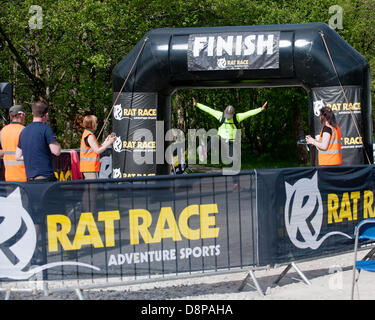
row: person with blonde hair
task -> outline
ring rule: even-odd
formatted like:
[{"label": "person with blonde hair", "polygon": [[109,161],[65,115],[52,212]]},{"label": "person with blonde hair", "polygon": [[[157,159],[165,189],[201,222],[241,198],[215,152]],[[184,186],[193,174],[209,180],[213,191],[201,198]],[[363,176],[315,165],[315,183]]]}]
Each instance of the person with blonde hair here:
[{"label": "person with blonde hair", "polygon": [[83,120],[83,125],[84,131],[82,135],[80,147],[80,171],[82,172],[84,179],[98,179],[98,173],[100,170],[100,154],[106,150],[116,140],[116,136],[113,134],[109,135],[101,145],[99,145],[94,133],[97,128],[98,124],[98,118],[94,115],[86,115]]}]

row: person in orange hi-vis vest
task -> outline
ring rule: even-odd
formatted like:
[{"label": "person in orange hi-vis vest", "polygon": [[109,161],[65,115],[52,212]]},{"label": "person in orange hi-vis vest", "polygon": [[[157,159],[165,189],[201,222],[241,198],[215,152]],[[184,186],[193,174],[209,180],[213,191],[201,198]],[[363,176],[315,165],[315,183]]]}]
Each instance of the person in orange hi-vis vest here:
[{"label": "person in orange hi-vis vest", "polygon": [[[100,170],[100,159],[99,155],[107,149],[116,139],[115,133],[110,135],[105,139],[102,145],[99,145],[94,133],[98,125],[98,118],[94,115],[85,115],[82,125],[84,129],[81,140],[80,149],[80,170],[85,180],[92,179],[98,179],[98,174]],[[97,189],[95,183],[90,185],[85,185],[85,189],[83,193],[82,202],[82,209],[86,212],[96,212],[96,201]]]},{"label": "person in orange hi-vis vest", "polygon": [[9,109],[9,113],[11,122],[2,129],[0,133],[0,141],[2,148],[0,151],[0,155],[3,155],[3,158],[5,170],[5,181],[23,182],[27,181],[25,170],[24,161],[16,161],[16,151],[21,131],[24,129],[24,121],[26,112],[22,105],[14,105]]},{"label": "person in orange hi-vis vest", "polygon": [[317,147],[318,153],[318,166],[327,166],[342,165],[342,137],[340,129],[336,122],[335,115],[329,107],[323,107],[320,111],[320,116],[321,122],[323,126],[321,130],[319,140],[315,139],[310,136],[306,136],[306,142],[313,145]]},{"label": "person in orange hi-vis vest", "polygon": [[80,147],[80,171],[82,172],[84,179],[97,179],[100,168],[100,159],[99,155],[106,150],[109,146],[113,144],[117,137],[113,134],[109,135],[105,140],[102,145],[99,145],[94,133],[98,125],[98,121],[96,115],[88,115],[84,117],[83,122],[84,131],[82,135]]}]

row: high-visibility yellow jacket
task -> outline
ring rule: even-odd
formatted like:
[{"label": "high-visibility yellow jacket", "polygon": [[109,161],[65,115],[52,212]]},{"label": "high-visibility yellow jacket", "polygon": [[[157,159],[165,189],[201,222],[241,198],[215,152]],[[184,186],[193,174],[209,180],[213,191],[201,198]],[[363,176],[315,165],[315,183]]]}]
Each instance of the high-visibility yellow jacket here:
[{"label": "high-visibility yellow jacket", "polygon": [[85,129],[82,135],[80,147],[80,171],[83,172],[99,172],[100,170],[100,158],[99,154],[95,153],[91,148],[86,142],[89,135],[93,136],[95,140],[95,143],[99,144],[98,143],[94,134],[90,129]]},{"label": "high-visibility yellow jacket", "polygon": [[[342,139],[341,132],[338,126],[335,127],[329,126],[332,130],[332,133],[329,142],[327,150],[322,150],[318,148],[318,164],[322,166],[337,165],[342,165],[342,151],[341,147],[342,143]],[[322,140],[324,126],[320,133],[321,142]]]},{"label": "high-visibility yellow jacket", "polygon": [[[232,119],[225,119],[218,129],[218,134],[222,139],[233,141],[236,137],[236,129],[240,129],[235,126],[233,117]],[[209,114],[214,117],[221,122],[223,116],[223,112],[213,109],[200,103],[197,103],[196,106],[201,110]],[[255,108],[257,109],[250,110],[246,112],[241,113],[237,113],[233,116],[237,118],[237,123],[239,123],[251,116],[253,116],[261,112],[263,110],[260,108]]]},{"label": "high-visibility yellow jacket", "polygon": [[4,152],[4,158],[3,158],[5,170],[5,181],[26,182],[27,180],[25,170],[24,161],[17,161],[15,155],[19,139],[19,136],[24,127],[21,123],[16,122],[12,122],[4,127],[1,132],[1,137],[2,149]]}]

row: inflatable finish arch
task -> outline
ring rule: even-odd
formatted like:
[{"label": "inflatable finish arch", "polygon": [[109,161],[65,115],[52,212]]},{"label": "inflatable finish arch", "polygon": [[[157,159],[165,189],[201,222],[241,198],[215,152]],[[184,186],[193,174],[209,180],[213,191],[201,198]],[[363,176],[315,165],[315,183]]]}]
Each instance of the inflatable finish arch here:
[{"label": "inflatable finish arch", "polygon": [[[328,104],[334,111],[344,139],[343,148],[343,165],[368,163],[373,161],[372,154],[372,119],[370,85],[370,74],[367,61],[332,29],[324,23],[310,23],[297,25],[235,26],[231,27],[160,29],[150,31],[122,61],[113,69],[113,100],[117,99],[113,114],[113,129],[119,139],[114,143],[113,162],[113,178],[142,175],[169,174],[169,167],[163,159],[165,147],[167,143],[156,145],[157,136],[164,141],[164,134],[171,127],[171,96],[175,90],[182,88],[241,88],[301,86],[306,89],[309,99],[309,123],[311,136],[319,134],[321,127],[318,115],[320,107]],[[148,164],[138,165],[137,157],[143,159],[152,159]],[[311,149],[312,164],[316,162],[316,152]],[[162,133],[156,124],[163,123]],[[137,129],[147,129],[147,134]],[[333,67],[328,51],[333,59]]]}]

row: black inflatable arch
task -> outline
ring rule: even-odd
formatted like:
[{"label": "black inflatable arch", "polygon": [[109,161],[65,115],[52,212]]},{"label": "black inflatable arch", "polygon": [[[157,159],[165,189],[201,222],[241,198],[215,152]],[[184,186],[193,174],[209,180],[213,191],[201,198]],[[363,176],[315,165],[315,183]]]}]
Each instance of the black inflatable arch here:
[{"label": "black inflatable arch", "polygon": [[[164,145],[153,143],[160,131],[156,129],[156,123],[163,123],[165,132],[171,128],[171,96],[175,90],[182,88],[244,88],[301,86],[306,89],[309,99],[310,135],[318,135],[321,127],[319,119],[315,114],[321,105],[329,105],[335,111],[345,142],[343,146],[343,164],[347,165],[368,163],[373,161],[372,152],[372,118],[370,88],[370,73],[367,61],[332,29],[325,23],[309,23],[296,25],[237,26],[229,27],[165,29],[156,29],[149,32],[113,70],[113,101],[116,101],[113,114],[113,129],[118,138],[114,145],[113,160],[113,178],[141,175],[165,174],[170,171],[167,162],[160,163],[158,151],[164,152]],[[133,156],[137,152],[144,156],[151,151],[153,158],[153,163],[138,165]],[[147,128],[153,135],[140,137],[136,133],[139,128]],[[315,153],[311,151],[312,163],[315,163]]]}]

